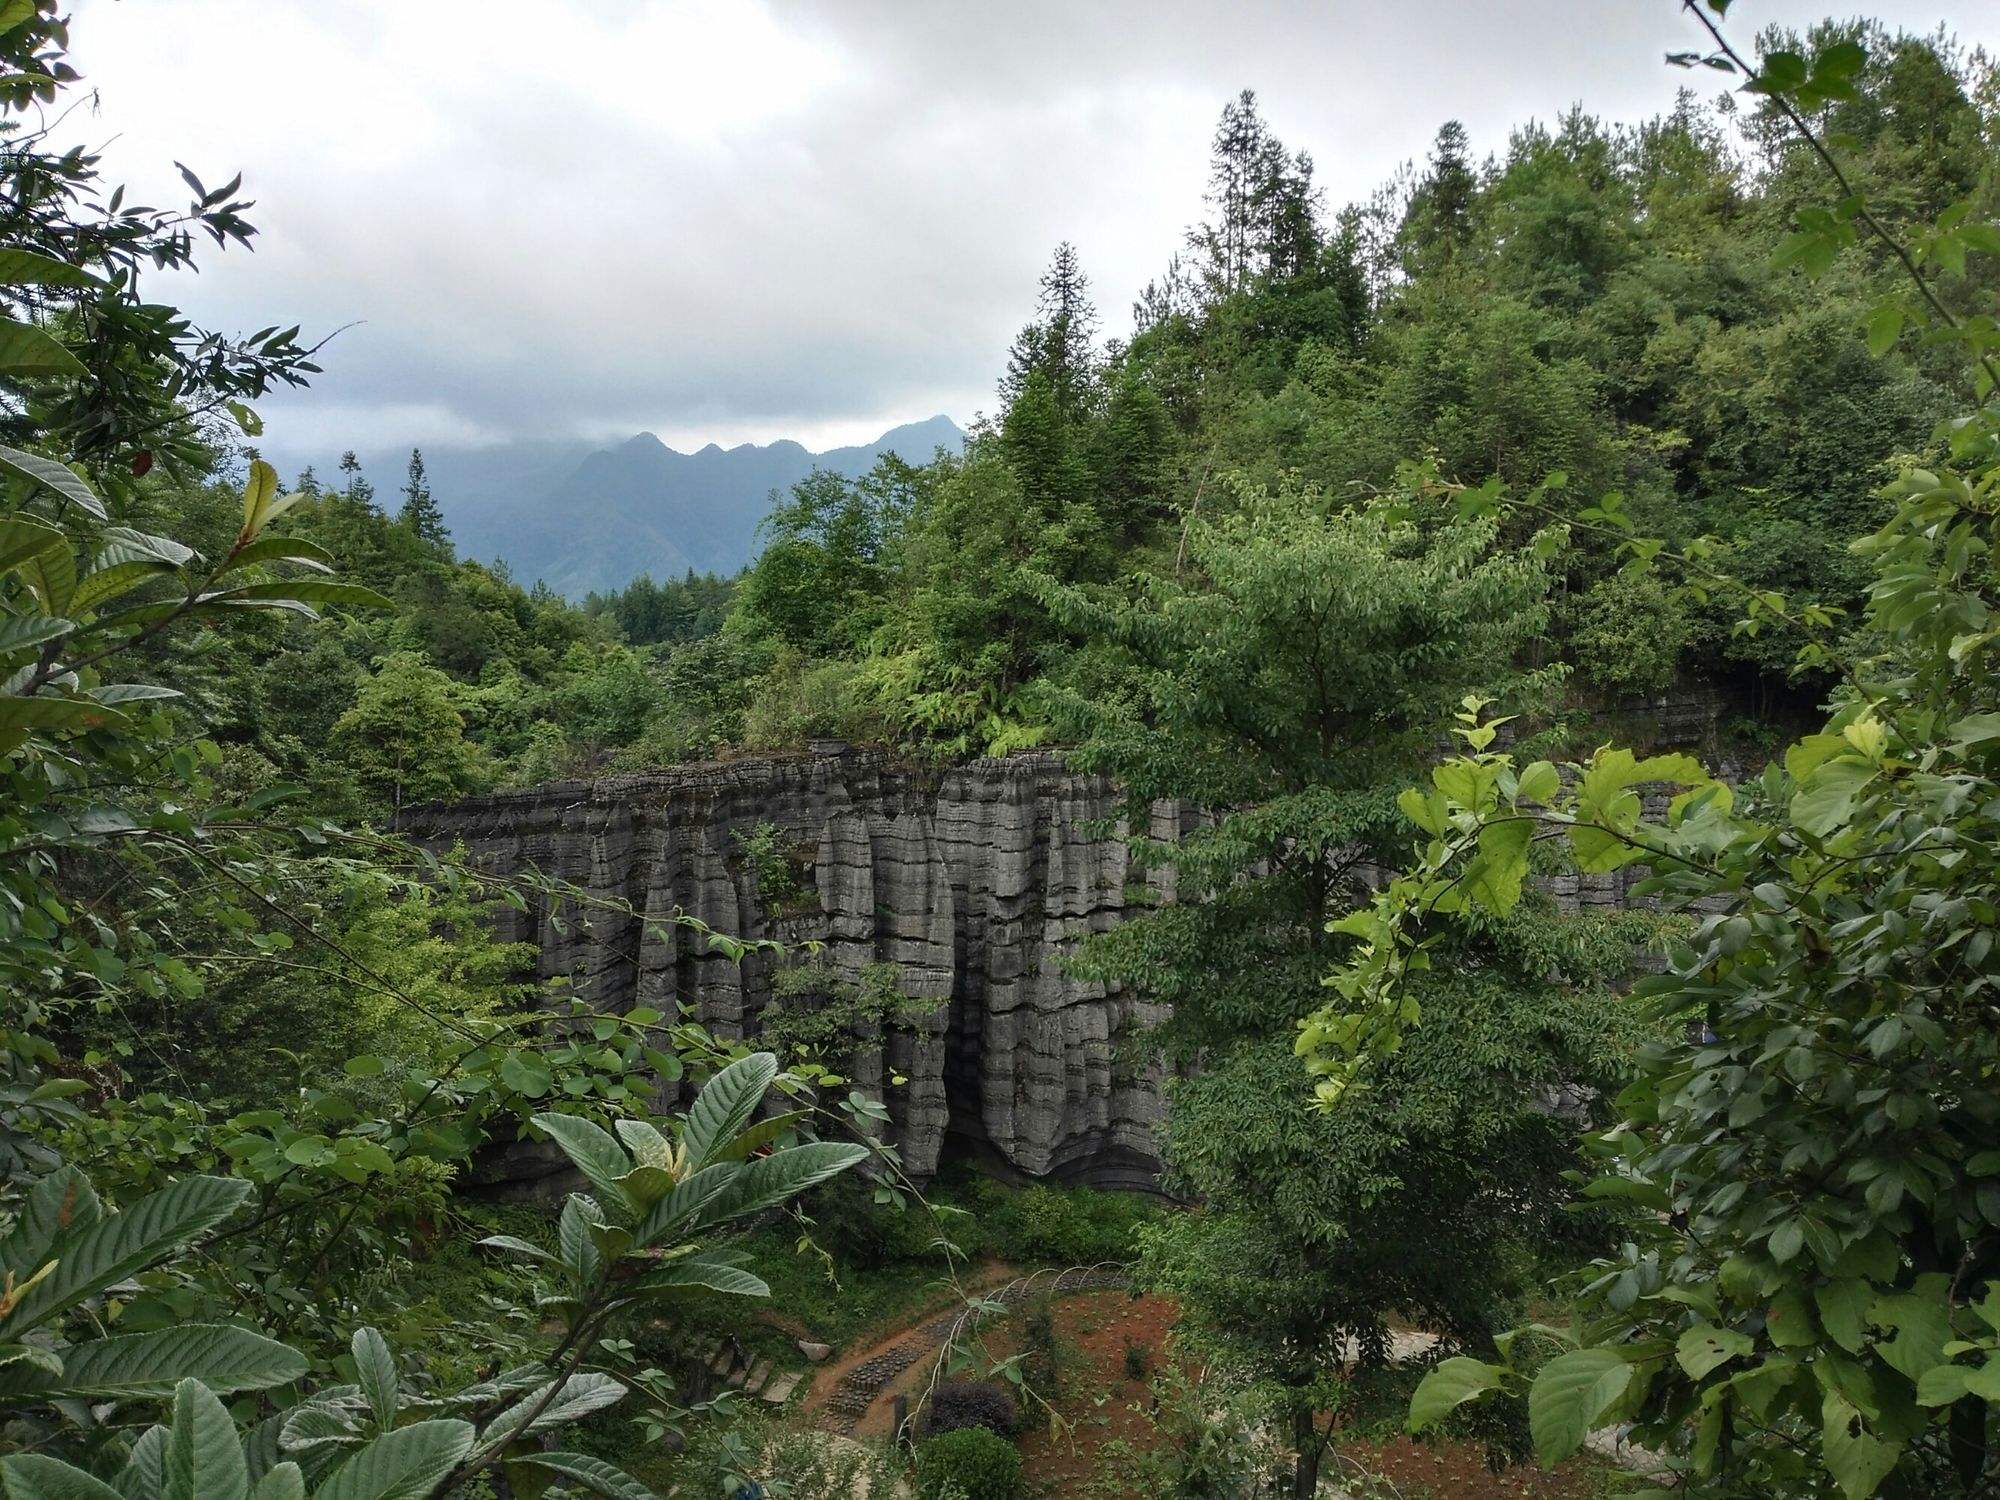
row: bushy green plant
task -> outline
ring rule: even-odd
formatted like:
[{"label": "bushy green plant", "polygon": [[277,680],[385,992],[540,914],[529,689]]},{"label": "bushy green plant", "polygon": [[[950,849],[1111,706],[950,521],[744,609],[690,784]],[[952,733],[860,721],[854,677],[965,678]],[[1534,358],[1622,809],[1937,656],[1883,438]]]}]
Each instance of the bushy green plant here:
[{"label": "bushy green plant", "polygon": [[980,1425],[952,1431],[919,1444],[916,1454],[917,1493],[920,1500],[1018,1500],[1024,1493],[1023,1467],[1020,1453],[1011,1442]]}]

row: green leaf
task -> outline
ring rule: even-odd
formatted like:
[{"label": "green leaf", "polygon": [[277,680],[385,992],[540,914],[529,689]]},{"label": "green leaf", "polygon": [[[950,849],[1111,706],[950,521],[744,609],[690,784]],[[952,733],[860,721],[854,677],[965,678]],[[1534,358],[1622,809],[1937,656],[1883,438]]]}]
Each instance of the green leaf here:
[{"label": "green leaf", "polygon": [[306,1500],[307,1493],[302,1472],[298,1464],[290,1460],[273,1465],[258,1481],[251,1492],[251,1500]]},{"label": "green leaf", "polygon": [[592,1225],[602,1226],[605,1220],[598,1205],[589,1198],[573,1194],[567,1198],[559,1219],[558,1236],[562,1262],[580,1286],[587,1286],[597,1275],[602,1265],[602,1259],[591,1232]]},{"label": "green leaf", "polygon": [[379,1437],[349,1457],[314,1493],[314,1500],[425,1500],[472,1449],[474,1431],[470,1424],[456,1419],[435,1419],[412,1424]]},{"label": "green leaf", "polygon": [[1919,1279],[1916,1291],[1878,1297],[1871,1308],[1871,1322],[1895,1331],[1895,1338],[1876,1347],[1885,1361],[1914,1383],[1927,1371],[1945,1361],[1944,1346],[1951,1335],[1948,1310],[1949,1278],[1933,1273]]},{"label": "green leaf", "polygon": [[809,1188],[859,1164],[870,1155],[868,1148],[854,1144],[813,1142],[775,1152],[742,1166],[726,1187],[704,1206],[695,1222],[710,1225],[756,1213],[788,1201]]},{"label": "green leaf", "polygon": [[776,1142],[796,1129],[811,1111],[797,1110],[770,1116],[756,1123],[710,1153],[710,1162],[744,1161],[756,1152]]},{"label": "green leaf", "polygon": [[1532,763],[1521,771],[1517,784],[1517,802],[1549,805],[1560,791],[1560,775],[1556,767],[1546,759]]},{"label": "green leaf", "polygon": [[535,1115],[534,1124],[557,1143],[582,1174],[616,1204],[630,1206],[618,1181],[633,1168],[630,1158],[612,1137],[593,1123],[576,1116],[548,1113]]},{"label": "green leaf", "polygon": [[242,535],[254,538],[267,522],[270,513],[278,498],[279,482],[276,470],[268,463],[260,459],[253,461],[246,479],[243,510]]},{"label": "green leaf", "polygon": [[88,374],[85,366],[63,345],[42,329],[0,316],[0,377],[13,378],[44,376],[82,377]]},{"label": "green leaf", "polygon": [[265,536],[234,552],[221,571],[225,574],[244,567],[279,562],[291,562],[322,571],[331,570],[334,564],[333,555],[318,544],[302,538],[282,536]]},{"label": "green leaf", "polygon": [[354,1333],[350,1345],[356,1368],[356,1380],[368,1402],[378,1427],[386,1431],[394,1426],[398,1407],[398,1376],[393,1356],[381,1334],[373,1327],[362,1327]]},{"label": "green leaf", "polygon": [[1865,1280],[1843,1279],[1824,1284],[1816,1290],[1815,1297],[1826,1333],[1837,1344],[1851,1353],[1859,1353],[1865,1345],[1867,1336],[1867,1314],[1875,1292]]},{"label": "green leaf", "polygon": [[227,1218],[253,1191],[249,1182],[206,1176],[183,1178],[80,1231],[60,1236],[48,1253],[58,1262],[55,1271],[31,1288],[8,1316],[0,1319],[0,1333],[14,1338],[52,1316],[158,1260]]},{"label": "green leaf", "polygon": [[645,1276],[632,1285],[635,1294],[653,1294],[679,1289],[698,1288],[736,1295],[768,1298],[771,1289],[762,1279],[732,1264],[691,1257],[673,1263],[662,1270]]},{"label": "green leaf", "polygon": [[0,616],[0,655],[6,655],[41,645],[50,640],[59,639],[76,629],[76,621],[63,618],[39,615]]},{"label": "green leaf", "polygon": [[708,1165],[710,1153],[736,1136],[751,1120],[778,1071],[777,1058],[769,1052],[755,1052],[735,1061],[711,1078],[690,1107],[681,1134],[689,1171]]},{"label": "green leaf", "polygon": [[605,1500],[657,1500],[654,1491],[604,1460],[585,1454],[556,1451],[522,1456],[515,1463],[547,1469]]},{"label": "green leaf", "polygon": [[60,551],[68,557],[68,540],[63,532],[42,522],[17,516],[0,519],[0,575],[25,566],[45,552]]},{"label": "green leaf", "polygon": [[64,1394],[99,1400],[166,1397],[182,1379],[194,1379],[216,1394],[265,1389],[301,1378],[309,1367],[303,1354],[288,1345],[236,1326],[191,1324],[85,1342],[61,1350],[62,1378],[41,1383]]},{"label": "green leaf", "polygon": [[1721,1328],[1705,1323],[1696,1325],[1682,1332],[1676,1346],[1676,1357],[1683,1370],[1691,1377],[1698,1380],[1733,1358],[1739,1358],[1750,1354],[1754,1347],[1752,1339],[1738,1330]]},{"label": "green leaf", "polygon": [[1895,1468],[1902,1445],[1874,1436],[1867,1429],[1862,1413],[1841,1393],[1829,1389],[1822,1402],[1822,1449],[1827,1467],[1847,1500],[1862,1500],[1875,1494],[1883,1479]]},{"label": "green leaf", "polygon": [[1901,332],[1905,318],[1904,310],[1896,303],[1885,303],[1870,311],[1865,323],[1867,343],[1871,355],[1879,358],[1893,348]]},{"label": "green leaf", "polygon": [[1838,756],[1820,765],[1811,772],[1791,801],[1790,811],[1793,822],[1810,833],[1823,837],[1848,821],[1860,792],[1876,777],[1879,768],[1864,758],[1850,754]]},{"label": "green leaf", "polygon": [[119,1491],[81,1470],[48,1456],[27,1454],[10,1456],[0,1460],[0,1474],[7,1500],[124,1500]]},{"label": "green leaf", "polygon": [[77,267],[38,253],[18,248],[0,249],[0,285],[56,287],[74,289],[104,286],[103,280]]},{"label": "green leaf", "polygon": [[1550,1361],[1537,1373],[1529,1393],[1530,1431],[1539,1462],[1549,1468],[1574,1454],[1605,1412],[1628,1388],[1633,1369],[1616,1350],[1592,1347],[1563,1354]]},{"label": "green leaf", "polygon": [[234,1423],[216,1395],[194,1380],[185,1380],[176,1387],[163,1467],[162,1500],[248,1500],[249,1482],[246,1460]]},{"label": "green leaf", "polygon": [[482,1444],[489,1446],[503,1440],[509,1442],[567,1424],[618,1402],[627,1392],[623,1383],[603,1373],[588,1372],[570,1376],[546,1406],[542,1406],[543,1397],[554,1382],[545,1383],[499,1416],[481,1433]]},{"label": "green leaf", "polygon": [[1467,1357],[1453,1357],[1443,1361],[1427,1373],[1412,1396],[1406,1429],[1413,1433],[1420,1432],[1463,1404],[1500,1387],[1506,1372],[1500,1367]]},{"label": "green leaf", "polygon": [[1465,883],[1469,896],[1487,911],[1497,914],[1509,913],[1519,901],[1528,868],[1528,852],[1535,829],[1535,824],[1523,817],[1484,825],[1479,832],[1477,857],[1467,869]]},{"label": "green leaf", "polygon": [[107,508],[87,482],[65,465],[38,454],[0,444],[0,468],[12,472],[54,492],[100,520],[108,518]]},{"label": "green leaf", "polygon": [[199,602],[208,608],[229,607],[252,609],[307,609],[319,605],[332,605],[381,610],[393,610],[394,602],[374,590],[361,585],[316,579],[290,579],[280,581],[248,584],[199,595]]},{"label": "green leaf", "polygon": [[26,1198],[4,1243],[0,1243],[0,1271],[11,1273],[18,1285],[50,1260],[50,1250],[59,1238],[85,1230],[102,1217],[102,1206],[88,1178],[75,1166],[65,1165],[37,1181]]}]

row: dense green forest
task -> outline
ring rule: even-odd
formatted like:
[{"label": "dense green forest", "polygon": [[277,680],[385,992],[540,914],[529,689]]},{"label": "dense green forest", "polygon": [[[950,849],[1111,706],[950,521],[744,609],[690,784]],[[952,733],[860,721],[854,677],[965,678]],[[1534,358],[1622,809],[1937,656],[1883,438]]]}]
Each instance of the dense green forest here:
[{"label": "dense green forest", "polygon": [[[1365,203],[1326,203],[1309,153],[1275,138],[1248,90],[1222,108],[1204,204],[1116,335],[1073,245],[1056,247],[985,421],[958,456],[799,483],[743,576],[650,578],[574,603],[457,555],[416,452],[399,481],[273,473],[253,403],[320,373],[300,329],[212,332],[141,293],[154,273],[255,243],[242,185],[187,179],[186,209],[138,207],[44,122],[80,86],[52,3],[1,4],[0,517],[0,964],[10,992],[0,1079],[0,1487],[11,1497],[848,1495],[907,1476],[926,1500],[1046,1493],[1315,1496],[1403,1427],[1520,1477],[1656,1495],[1987,1495],[2000,1475],[2000,1139],[1994,567],[2000,70],[1952,41],[1850,22],[1732,42],[1720,0],[1688,8],[1690,85],[1667,116],[1629,126],[1571,112],[1478,144],[1456,123]],[[1141,1045],[1167,1075],[1163,1201],[907,1173],[838,1061],[843,1034],[907,1020],[908,996],[862,996],[729,1040],[664,1009],[598,1010],[494,935],[505,907],[556,925],[639,914],[533,871],[500,875],[398,835],[404,809],[501,787],[801,747],[823,737],[872,742],[925,767],[1046,745],[1119,787],[1135,873],[1171,864],[1179,894],[1075,946],[1068,971],[1159,1007]],[[869,1334],[962,1307],[966,1328],[1007,1311],[983,1275],[1110,1265],[1172,1332],[1121,1354],[1132,1419],[1082,1488],[1033,1469],[1106,1407],[1080,1330],[1042,1302],[991,1342],[954,1331],[900,1441],[833,1449],[804,1416],[699,1385],[709,1342],[863,1355]],[[1724,703],[1719,762],[1606,745],[1632,707],[1692,693]],[[576,1168],[561,1205],[504,1203],[479,1190],[495,1153],[528,1143]],[[1564,911],[1540,876],[1649,871],[1638,908]],[[1617,1428],[1642,1450],[1637,1474],[1576,1466],[1587,1436]],[[1207,814],[1171,846],[1139,833],[1156,798]],[[726,963],[746,940],[653,912]]]}]

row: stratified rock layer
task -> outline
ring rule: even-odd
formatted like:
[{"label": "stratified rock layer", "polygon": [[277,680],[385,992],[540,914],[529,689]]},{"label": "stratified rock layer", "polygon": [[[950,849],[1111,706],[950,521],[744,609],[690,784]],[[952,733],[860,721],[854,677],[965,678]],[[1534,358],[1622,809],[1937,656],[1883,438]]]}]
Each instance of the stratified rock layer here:
[{"label": "stratified rock layer", "polygon": [[[726,1040],[757,1036],[782,959],[755,950],[739,963],[672,918],[681,912],[732,938],[823,943],[818,961],[857,987],[870,965],[891,965],[910,1018],[866,1027],[849,1070],[858,1088],[884,1102],[907,1170],[920,1179],[934,1171],[948,1141],[1022,1175],[1121,1186],[1149,1185],[1156,1174],[1160,1075],[1128,1042],[1158,1015],[1131,995],[1066,975],[1059,960],[1081,935],[1115,926],[1127,905],[1127,852],[1110,783],[1067,770],[1054,754],[1023,754],[932,772],[868,751],[696,765],[585,782],[559,782],[408,813],[404,829],[439,848],[461,843],[476,868],[509,875],[533,868],[609,901],[502,915],[500,937],[537,944],[543,978],[567,977],[576,992],[611,1012],[645,1005],[673,1015],[677,1003]],[[750,856],[749,841],[767,826],[776,855]],[[1175,818],[1162,808],[1155,832],[1171,834]]]}]

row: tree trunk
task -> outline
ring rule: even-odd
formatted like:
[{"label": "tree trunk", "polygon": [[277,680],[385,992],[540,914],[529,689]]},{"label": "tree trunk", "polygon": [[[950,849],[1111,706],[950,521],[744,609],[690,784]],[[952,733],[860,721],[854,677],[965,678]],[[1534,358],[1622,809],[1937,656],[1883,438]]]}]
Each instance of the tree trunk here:
[{"label": "tree trunk", "polygon": [[1320,1436],[1310,1406],[1302,1405],[1293,1412],[1293,1438],[1297,1452],[1293,1489],[1294,1500],[1312,1500],[1318,1489],[1321,1453]]}]

